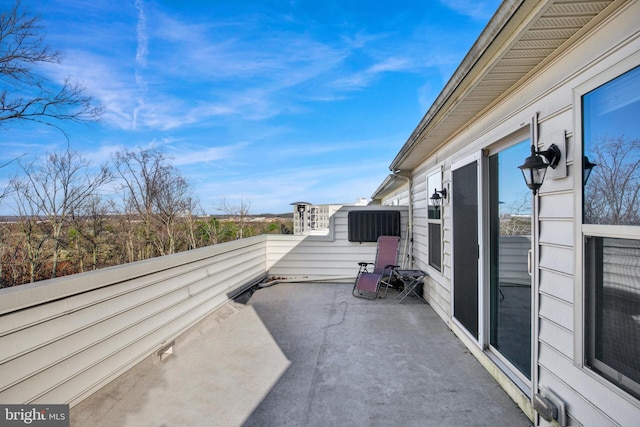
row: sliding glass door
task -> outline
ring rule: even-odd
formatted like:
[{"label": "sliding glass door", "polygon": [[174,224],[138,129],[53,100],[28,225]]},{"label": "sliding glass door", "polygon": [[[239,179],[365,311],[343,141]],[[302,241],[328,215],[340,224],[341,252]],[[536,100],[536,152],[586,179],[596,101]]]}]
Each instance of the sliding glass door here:
[{"label": "sliding glass door", "polygon": [[518,167],[530,153],[530,141],[526,140],[489,156],[488,164],[489,184],[489,219],[490,307],[490,345],[519,371],[527,379],[531,379],[531,339],[532,297],[531,278],[528,272],[529,251],[531,247],[531,193],[525,185]]}]

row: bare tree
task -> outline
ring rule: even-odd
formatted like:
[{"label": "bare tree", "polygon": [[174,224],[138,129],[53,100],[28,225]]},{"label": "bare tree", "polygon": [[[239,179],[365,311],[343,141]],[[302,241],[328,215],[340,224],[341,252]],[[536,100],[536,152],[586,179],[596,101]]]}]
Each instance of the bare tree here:
[{"label": "bare tree", "polygon": [[629,140],[621,136],[616,138],[610,137],[605,137],[591,144],[591,149],[596,159],[592,159],[596,164],[585,187],[584,206],[585,222],[596,224],[607,224],[636,225],[640,224],[640,139]]},{"label": "bare tree", "polygon": [[90,121],[98,119],[102,113],[102,107],[94,105],[92,98],[86,95],[84,87],[69,78],[60,86],[37,74],[34,69],[41,64],[59,63],[62,57],[61,53],[50,48],[40,34],[43,29],[38,16],[30,16],[20,10],[20,2],[17,1],[11,10],[0,13],[0,128],[13,121],[28,121],[41,123],[62,130],[59,125],[59,121]]},{"label": "bare tree", "polygon": [[218,207],[217,210],[222,211],[238,224],[236,239],[241,239],[244,237],[247,220],[248,220],[251,203],[243,198],[238,205],[233,205],[227,202],[226,198],[223,198]]},{"label": "bare tree", "polygon": [[82,210],[89,199],[104,185],[112,180],[112,174],[105,165],[101,166],[97,172],[91,172],[91,163],[77,152],[68,147],[64,152],[48,154],[44,162],[40,164],[33,162],[21,165],[24,174],[24,178],[12,180],[13,186],[19,198],[23,199],[23,204],[31,205],[31,211],[36,211],[46,218],[51,227],[51,238],[53,243],[52,266],[51,278],[56,277],[60,249],[62,244],[62,235],[63,225],[69,221],[74,214]]},{"label": "bare tree", "polygon": [[507,214],[500,215],[500,235],[507,236],[519,236],[523,235],[527,236],[531,235],[531,215],[527,213],[531,211],[531,193],[527,190],[521,200],[513,200],[507,207]]},{"label": "bare tree", "polygon": [[0,288],[18,285],[31,281],[31,276],[29,272],[30,267],[28,258],[27,247],[23,240],[24,236],[19,222],[10,226],[6,226],[3,242],[2,258],[0,261],[2,264],[2,279],[0,283]]},{"label": "bare tree", "polygon": [[127,210],[122,214],[117,216],[115,220],[115,225],[116,233],[111,243],[115,246],[114,251],[114,255],[116,259],[116,265],[135,261],[138,259],[143,259],[144,250],[141,246],[141,240],[138,231],[139,222],[136,215]]},{"label": "bare tree", "polygon": [[196,237],[196,233],[198,226],[198,220],[196,212],[201,210],[197,198],[191,197],[186,197],[186,209],[184,215],[184,224],[186,228],[185,233],[186,231],[187,250],[194,249],[198,247],[198,240]]},{"label": "bare tree", "polygon": [[102,252],[108,252],[108,249],[105,236],[109,228],[108,222],[111,209],[111,203],[99,195],[95,194],[88,198],[86,202],[73,218],[74,224],[74,230],[83,241],[78,242],[78,254],[80,266],[78,271],[85,271],[83,256],[85,252],[90,256],[90,261],[91,269],[96,269],[106,265],[101,259],[100,255],[102,246],[105,246]]},{"label": "bare tree", "polygon": [[169,164],[164,154],[161,150],[154,148],[134,151],[125,150],[117,153],[114,157],[114,162],[122,183],[125,211],[130,215],[135,215],[142,226],[141,259],[149,258],[157,254],[162,255],[174,253],[176,249],[176,236],[178,220],[186,215],[191,215],[193,205],[197,203],[193,197],[190,186],[186,180],[175,167]]},{"label": "bare tree", "polygon": [[37,280],[38,276],[43,264],[45,245],[48,239],[49,231],[44,228],[44,222],[41,220],[42,216],[41,206],[35,202],[36,198],[33,194],[33,189],[24,182],[13,181],[12,185],[19,189],[14,193],[15,203],[19,219],[19,229],[22,236],[22,239],[16,243],[29,266],[29,281],[33,283]]},{"label": "bare tree", "polygon": [[201,220],[197,221],[197,228],[201,243],[203,246],[210,245],[218,244],[220,237],[220,223],[216,218],[212,217],[203,217]]},{"label": "bare tree", "polygon": [[[159,189],[161,171],[164,160],[164,154],[157,150],[145,150],[131,151],[126,150],[115,153],[114,160],[116,170],[122,183],[121,187],[124,191],[124,211],[128,214],[136,214],[143,225],[142,246],[142,253],[138,255],[138,259],[146,259],[152,257],[152,229],[155,194]],[[133,254],[133,246],[130,253]],[[132,239],[133,234],[129,233]]]},{"label": "bare tree", "polygon": [[178,223],[180,219],[191,215],[191,190],[189,185],[185,178],[181,176],[175,168],[165,165],[162,169],[163,175],[161,184],[155,193],[156,197],[154,201],[156,212],[156,217],[161,225],[161,229],[155,235],[158,249],[162,255],[175,253],[177,235],[176,237]]}]

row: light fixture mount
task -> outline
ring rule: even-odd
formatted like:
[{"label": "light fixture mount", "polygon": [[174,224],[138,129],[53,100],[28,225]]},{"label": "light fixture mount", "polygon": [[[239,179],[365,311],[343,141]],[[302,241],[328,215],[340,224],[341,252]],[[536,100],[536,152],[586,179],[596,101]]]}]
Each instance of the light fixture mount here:
[{"label": "light fixture mount", "polygon": [[536,195],[538,190],[543,184],[547,168],[550,167],[554,169],[558,166],[561,156],[561,152],[557,145],[551,144],[548,149],[539,151],[536,150],[533,144],[531,146],[531,155],[525,159],[524,163],[519,166],[521,170],[527,186],[532,190],[534,195]]},{"label": "light fixture mount", "polygon": [[430,196],[430,200],[432,201],[434,206],[437,207],[441,206],[443,202],[447,197],[447,192],[446,188],[444,188],[441,190],[434,189],[434,193]]}]

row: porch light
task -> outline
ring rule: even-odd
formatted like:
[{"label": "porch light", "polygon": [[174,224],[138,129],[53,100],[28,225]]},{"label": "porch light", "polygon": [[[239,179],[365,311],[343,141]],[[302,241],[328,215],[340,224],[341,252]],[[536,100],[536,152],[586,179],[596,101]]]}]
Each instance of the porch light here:
[{"label": "porch light", "polygon": [[430,199],[435,207],[437,208],[442,205],[443,201],[447,198],[447,192],[446,188],[443,188],[443,189],[439,191],[435,188],[433,195],[431,195]]},{"label": "porch light", "polygon": [[586,185],[592,171],[592,169],[598,164],[593,163],[589,160],[587,156],[583,156],[583,185],[587,186]]},{"label": "porch light", "polygon": [[521,169],[523,176],[528,187],[532,190],[534,195],[536,195],[539,188],[542,186],[547,169],[550,165],[551,169],[555,169],[559,163],[561,155],[559,148],[554,144],[552,144],[547,150],[541,151],[535,150],[535,146],[531,144],[531,156],[527,157],[524,162],[519,168]]}]

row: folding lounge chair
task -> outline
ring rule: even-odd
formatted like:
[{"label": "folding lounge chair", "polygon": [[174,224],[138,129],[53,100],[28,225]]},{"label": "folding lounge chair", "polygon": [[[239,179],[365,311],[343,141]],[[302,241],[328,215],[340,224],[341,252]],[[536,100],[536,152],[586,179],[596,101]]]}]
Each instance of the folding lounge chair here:
[{"label": "folding lounge chair", "polygon": [[[389,277],[393,268],[398,268],[396,264],[400,238],[396,236],[380,236],[377,241],[377,251],[374,263],[362,262],[358,263],[360,267],[352,292],[354,296],[373,299],[377,298],[381,285],[385,285],[385,296],[388,289],[389,283],[383,280],[385,277]],[[367,267],[371,265],[375,266],[370,273]]]}]

